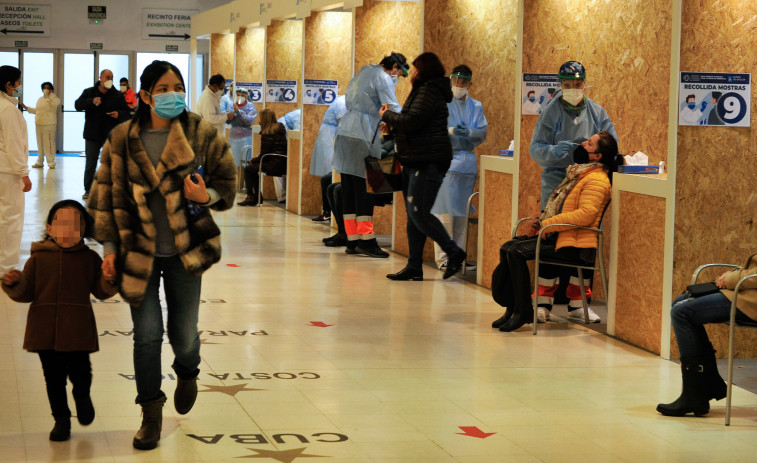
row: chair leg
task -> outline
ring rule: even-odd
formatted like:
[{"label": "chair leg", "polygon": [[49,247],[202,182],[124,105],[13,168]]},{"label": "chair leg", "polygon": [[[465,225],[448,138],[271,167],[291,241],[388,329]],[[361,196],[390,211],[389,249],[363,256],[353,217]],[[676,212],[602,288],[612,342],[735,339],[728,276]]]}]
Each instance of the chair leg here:
[{"label": "chair leg", "polygon": [[732,395],[733,366],[734,354],[735,315],[735,310],[732,309],[729,328],[729,347],[728,360],[727,383],[726,408],[725,426],[730,426],[731,407]]},{"label": "chair leg", "polygon": [[589,311],[588,304],[585,291],[587,286],[585,281],[583,277],[583,272],[581,268],[577,268],[578,276],[580,284],[580,289],[582,301],[582,305],[584,310],[584,320],[586,325],[590,324],[589,317]]},{"label": "chair leg", "polygon": [[535,256],[534,263],[534,272],[533,297],[532,301],[533,305],[533,329],[532,334],[537,336],[537,328],[538,320],[537,316],[538,312],[538,291],[539,269],[540,264],[539,259],[539,247],[537,244],[537,250]]},{"label": "chair leg", "polygon": [[263,203],[263,184],[262,161],[262,157],[259,165],[258,180],[259,184],[258,189],[258,207],[262,207]]}]

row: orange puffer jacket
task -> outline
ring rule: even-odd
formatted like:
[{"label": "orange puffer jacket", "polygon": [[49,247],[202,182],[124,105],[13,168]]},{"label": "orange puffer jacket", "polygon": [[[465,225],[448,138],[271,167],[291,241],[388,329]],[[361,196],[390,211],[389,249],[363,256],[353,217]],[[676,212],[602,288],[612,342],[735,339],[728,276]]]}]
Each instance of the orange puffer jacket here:
[{"label": "orange puffer jacket", "polygon": [[[561,213],[542,221],[542,226],[560,223],[567,223],[595,228],[599,225],[605,206],[609,202],[611,193],[611,185],[608,177],[602,166],[592,169],[588,169],[581,173],[578,182],[566,197]],[[594,231],[559,226],[550,228],[547,232],[559,232],[556,246],[556,250],[565,247],[590,248],[597,248],[597,236]]]}]

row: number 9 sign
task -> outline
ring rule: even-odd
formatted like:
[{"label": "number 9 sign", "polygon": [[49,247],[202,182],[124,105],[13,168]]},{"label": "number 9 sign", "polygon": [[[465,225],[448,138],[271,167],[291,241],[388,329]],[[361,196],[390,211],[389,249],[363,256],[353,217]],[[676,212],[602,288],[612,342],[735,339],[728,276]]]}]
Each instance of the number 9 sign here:
[{"label": "number 9 sign", "polygon": [[721,120],[727,124],[732,125],[744,125],[738,123],[743,120],[747,113],[748,107],[746,102],[740,94],[731,92],[722,95],[717,104],[717,113]]}]

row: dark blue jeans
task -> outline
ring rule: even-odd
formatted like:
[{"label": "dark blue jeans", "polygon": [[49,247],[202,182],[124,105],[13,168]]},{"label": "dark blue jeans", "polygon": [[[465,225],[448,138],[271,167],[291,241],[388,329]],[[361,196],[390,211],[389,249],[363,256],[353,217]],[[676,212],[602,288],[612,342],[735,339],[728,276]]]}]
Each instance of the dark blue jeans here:
[{"label": "dark blue jeans", "polygon": [[449,257],[459,249],[458,245],[452,240],[441,222],[431,212],[444,177],[436,163],[430,163],[422,167],[404,167],[402,172],[403,192],[407,214],[407,229],[409,253],[408,267],[415,269],[421,269],[423,262],[423,252],[427,236],[436,242]]},{"label": "dark blue jeans", "polygon": [[91,140],[87,139],[85,142],[85,151],[86,159],[85,164],[84,183],[85,193],[89,193],[90,189],[95,177],[101,148],[103,147],[105,140],[101,141]]},{"label": "dark blue jeans", "polygon": [[[691,298],[688,293],[683,293],[674,300],[671,311],[671,320],[676,337],[681,357],[709,356],[713,351],[712,345],[703,324],[724,322],[729,320],[730,314],[731,301],[720,292],[712,294],[695,298]],[[750,321],[751,319],[737,309],[736,316],[736,321]]]},{"label": "dark blue jeans", "polygon": [[179,256],[155,257],[153,270],[148,282],[143,302],[138,306],[131,306],[131,313],[134,326],[134,350],[133,354],[137,392],[137,403],[149,402],[165,396],[161,389],[162,372],[161,367],[161,352],[164,331],[163,314],[159,298],[160,281],[162,276],[165,291],[168,339],[175,357],[172,367],[178,376],[183,379],[192,379],[198,375],[200,342],[197,326],[201,286],[201,277],[191,276],[186,270]]}]

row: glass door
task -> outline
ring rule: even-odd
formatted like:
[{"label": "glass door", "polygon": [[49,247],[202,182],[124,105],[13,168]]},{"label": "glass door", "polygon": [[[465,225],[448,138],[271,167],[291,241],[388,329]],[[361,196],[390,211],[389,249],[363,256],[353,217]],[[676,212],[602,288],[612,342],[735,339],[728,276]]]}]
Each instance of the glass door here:
[{"label": "glass door", "polygon": [[63,151],[72,152],[85,152],[85,142],[83,138],[83,132],[85,116],[84,112],[77,112],[75,108],[75,102],[86,88],[92,87],[97,79],[95,72],[95,55],[90,52],[63,52],[63,98],[62,102],[63,118]]},{"label": "glass door", "polygon": [[[39,99],[43,96],[41,85],[45,82],[51,82],[57,91],[55,60],[54,52],[22,51],[22,78],[23,86],[22,101],[27,107],[35,108]],[[30,152],[36,152],[38,149],[36,133],[36,116],[25,110],[23,114],[27,123],[28,135],[28,147]]]}]

